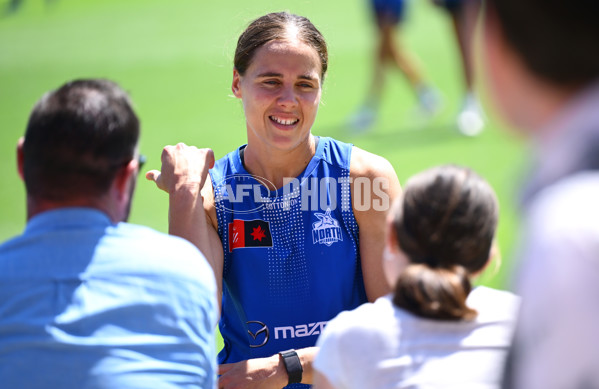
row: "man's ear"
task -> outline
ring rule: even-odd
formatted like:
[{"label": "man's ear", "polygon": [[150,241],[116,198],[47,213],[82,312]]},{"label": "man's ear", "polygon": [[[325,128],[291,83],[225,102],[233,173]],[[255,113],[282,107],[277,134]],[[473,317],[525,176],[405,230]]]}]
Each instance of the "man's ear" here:
[{"label": "man's ear", "polygon": [[18,173],[21,179],[24,180],[24,153],[23,149],[24,143],[24,137],[20,137],[17,143],[17,163]]},{"label": "man's ear", "polygon": [[117,191],[117,195],[121,200],[124,196],[128,196],[130,192],[129,185],[132,185],[132,177],[135,177],[138,171],[138,164],[136,159],[132,159],[128,164],[119,169],[113,183],[113,189]]},{"label": "man's ear", "polygon": [[233,69],[233,75],[232,86],[231,88],[233,93],[235,97],[240,98],[242,97],[240,85],[241,80],[240,79],[241,77],[239,73],[236,69]]}]

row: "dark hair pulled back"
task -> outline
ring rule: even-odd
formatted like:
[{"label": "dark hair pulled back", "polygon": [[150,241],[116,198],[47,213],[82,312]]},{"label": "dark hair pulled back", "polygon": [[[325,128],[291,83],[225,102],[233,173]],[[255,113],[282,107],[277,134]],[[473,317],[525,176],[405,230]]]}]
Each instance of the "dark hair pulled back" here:
[{"label": "dark hair pulled back", "polygon": [[477,313],[466,305],[466,299],[471,290],[470,275],[484,268],[488,261],[498,220],[498,205],[494,191],[483,179],[471,170],[453,165],[445,165],[424,171],[410,179],[407,183],[402,202],[394,215],[393,226],[396,239],[401,249],[408,257],[410,263],[398,278],[393,301],[396,305],[422,317],[447,320],[471,320]]},{"label": "dark hair pulled back", "polygon": [[270,41],[288,39],[289,35],[290,27],[294,27],[297,31],[297,37],[306,44],[315,49],[319,56],[321,64],[321,79],[323,82],[328,66],[328,52],[326,42],[323,36],[317,28],[305,17],[285,12],[278,12],[265,15],[251,22],[244,32],[239,37],[235,53],[234,62],[234,66],[240,75],[244,75],[258,49]]}]

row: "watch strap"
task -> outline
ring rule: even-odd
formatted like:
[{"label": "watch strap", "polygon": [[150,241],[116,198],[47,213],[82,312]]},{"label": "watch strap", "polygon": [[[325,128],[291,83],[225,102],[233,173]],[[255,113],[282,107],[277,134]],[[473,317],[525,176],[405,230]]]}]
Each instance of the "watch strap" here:
[{"label": "watch strap", "polygon": [[298,355],[296,351],[292,349],[280,352],[279,354],[283,359],[284,364],[287,372],[289,381],[288,384],[301,383],[303,371],[302,365]]}]

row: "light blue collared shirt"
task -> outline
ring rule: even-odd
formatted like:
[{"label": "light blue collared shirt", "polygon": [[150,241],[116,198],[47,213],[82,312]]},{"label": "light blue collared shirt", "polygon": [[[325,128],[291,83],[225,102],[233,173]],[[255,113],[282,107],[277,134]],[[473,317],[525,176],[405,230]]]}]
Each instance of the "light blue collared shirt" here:
[{"label": "light blue collared shirt", "polygon": [[217,320],[216,287],[213,272],[203,256],[192,244],[182,239],[166,235],[145,227],[125,223],[113,224],[104,213],[88,208],[68,208],[41,213],[30,220],[23,234],[0,246],[0,386],[8,388],[216,388],[216,356],[214,332]]}]

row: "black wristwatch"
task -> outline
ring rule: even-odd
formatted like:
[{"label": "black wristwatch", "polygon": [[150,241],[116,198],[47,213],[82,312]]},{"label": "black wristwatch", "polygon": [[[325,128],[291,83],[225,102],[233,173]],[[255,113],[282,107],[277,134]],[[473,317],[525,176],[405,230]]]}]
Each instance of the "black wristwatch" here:
[{"label": "black wristwatch", "polygon": [[301,383],[303,370],[299,357],[295,350],[291,349],[279,353],[283,360],[286,370],[288,374],[288,384]]}]

